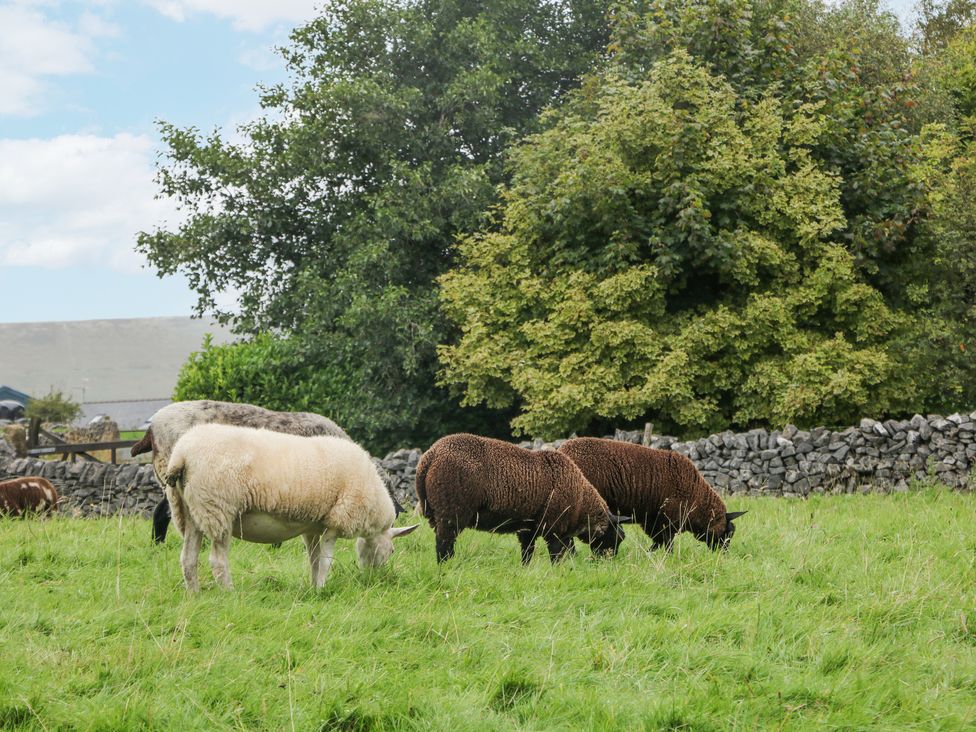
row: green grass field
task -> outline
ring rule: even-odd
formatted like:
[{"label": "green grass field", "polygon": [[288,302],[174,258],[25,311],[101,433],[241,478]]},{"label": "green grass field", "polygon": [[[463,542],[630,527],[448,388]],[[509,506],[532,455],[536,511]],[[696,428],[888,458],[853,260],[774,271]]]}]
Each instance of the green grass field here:
[{"label": "green grass field", "polygon": [[428,526],[403,539],[390,565],[368,574],[357,569],[351,542],[341,542],[331,578],[322,592],[310,591],[300,539],[278,549],[235,542],[230,553],[237,591],[225,594],[214,587],[203,560],[204,591],[194,598],[184,594],[178,564],[178,536],[159,549],[149,546],[149,522],[134,519],[0,521],[0,729],[348,730],[619,729],[724,730],[783,729],[973,729],[976,724],[976,527],[973,497],[930,488],[910,495],[735,500],[730,509],[747,509],[728,555],[714,554],[685,534],[671,556],[647,554],[647,537],[632,528],[620,557],[607,563],[581,553],[560,566],[550,567],[542,547],[531,567],[519,567],[516,538],[463,532],[454,561],[437,567]]}]

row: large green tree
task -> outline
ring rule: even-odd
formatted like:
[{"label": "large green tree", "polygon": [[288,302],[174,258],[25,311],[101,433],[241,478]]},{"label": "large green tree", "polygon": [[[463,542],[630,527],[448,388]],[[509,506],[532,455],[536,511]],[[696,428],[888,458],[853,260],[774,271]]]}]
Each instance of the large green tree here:
[{"label": "large green tree", "polygon": [[757,424],[847,424],[863,415],[900,412],[935,404],[937,384],[917,370],[932,363],[933,350],[918,342],[939,299],[930,283],[937,253],[933,238],[919,226],[929,212],[917,102],[907,44],[892,17],[871,3],[764,2],[753,0],[657,0],[642,11],[618,14],[611,68],[587,78],[571,104],[549,116],[549,130],[531,137],[512,155],[513,179],[495,224],[460,241],[461,266],[441,279],[445,309],[464,335],[441,349],[445,382],[463,389],[467,403],[522,408],[513,425],[524,433],[550,435],[586,429],[599,420],[649,418],[669,429],[697,432]]},{"label": "large green tree", "polygon": [[[267,114],[238,130],[239,142],[217,131],[205,137],[196,130],[161,124],[167,158],[158,172],[162,195],[176,199],[188,217],[179,227],[141,234],[138,245],[161,274],[183,272],[200,295],[198,310],[228,318],[243,336],[269,331],[292,338],[301,346],[284,348],[289,374],[308,366],[341,373],[342,391],[334,400],[349,431],[378,449],[397,443],[429,441],[445,430],[464,426],[496,429],[489,414],[460,414],[446,389],[435,386],[436,344],[450,337],[438,307],[434,279],[452,263],[452,243],[459,234],[476,229],[497,199],[496,185],[504,180],[504,154],[509,145],[536,127],[538,111],[559,101],[600,59],[608,42],[607,0],[402,0],[346,0],[326,4],[321,17],[294,32],[284,53],[291,82],[265,90],[260,101]],[[228,288],[240,291],[240,311],[220,313],[215,294]]]},{"label": "large green tree", "polygon": [[971,24],[954,27],[939,44],[930,44],[929,53],[919,59],[919,75],[928,93],[924,106],[941,110],[936,123],[925,126],[916,144],[920,152],[913,174],[925,191],[927,215],[919,224],[921,234],[931,242],[934,255],[909,290],[918,298],[922,317],[905,344],[909,362],[918,364],[919,381],[925,383],[926,403],[938,410],[941,404],[976,405],[976,231],[976,27]]}]

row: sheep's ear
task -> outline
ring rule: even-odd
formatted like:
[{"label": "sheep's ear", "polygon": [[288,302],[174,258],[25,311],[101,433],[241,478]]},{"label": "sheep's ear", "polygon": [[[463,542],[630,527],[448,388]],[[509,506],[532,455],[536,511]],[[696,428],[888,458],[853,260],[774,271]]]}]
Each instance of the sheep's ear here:
[{"label": "sheep's ear", "polygon": [[389,535],[391,539],[394,539],[405,535],[410,533],[418,528],[419,524],[404,527],[394,528],[389,529]]},{"label": "sheep's ear", "polygon": [[740,511],[738,512],[734,512],[726,513],[726,522],[731,521],[743,515],[749,511]]},{"label": "sheep's ear", "polygon": [[622,524],[635,523],[635,520],[633,516],[624,516],[620,515],[610,514],[610,519],[612,523],[618,524]]}]

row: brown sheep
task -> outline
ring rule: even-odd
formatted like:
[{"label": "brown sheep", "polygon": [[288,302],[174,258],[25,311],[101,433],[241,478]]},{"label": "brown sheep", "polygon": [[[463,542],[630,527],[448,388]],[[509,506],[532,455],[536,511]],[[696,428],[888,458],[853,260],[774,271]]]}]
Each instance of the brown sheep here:
[{"label": "brown sheep", "polygon": [[690,459],[676,452],[650,448],[614,440],[584,437],[567,440],[558,450],[571,458],[606,501],[612,512],[633,517],[651,538],[655,549],[663,546],[670,552],[676,534],[687,529],[712,549],[727,549],[735,530],[732,520],[746,512],[727,513],[724,501],[708,484]]},{"label": "brown sheep", "polygon": [[440,438],[422,457],[417,468],[416,485],[419,511],[436,531],[436,558],[440,563],[453,556],[456,536],[467,527],[498,533],[515,533],[520,540],[522,563],[527,564],[532,558],[536,537],[545,539],[553,564],[573,549],[573,539],[578,536],[589,544],[594,554],[613,555],[624,537],[619,518],[611,514],[606,503],[570,459],[554,451],[535,452],[498,440],[462,433]]},{"label": "brown sheep", "polygon": [[42,477],[21,477],[10,480],[0,482],[0,514],[8,514],[14,516],[21,516],[31,513],[45,513],[55,509],[58,501],[58,493],[50,481]]}]

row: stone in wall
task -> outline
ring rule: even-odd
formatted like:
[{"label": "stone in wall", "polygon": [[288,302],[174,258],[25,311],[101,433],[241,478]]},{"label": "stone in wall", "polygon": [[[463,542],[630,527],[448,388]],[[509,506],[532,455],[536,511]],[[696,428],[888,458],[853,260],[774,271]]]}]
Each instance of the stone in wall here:
[{"label": "stone in wall", "polygon": [[6,424],[3,429],[3,434],[0,440],[5,441],[17,456],[22,457],[27,455],[27,432],[23,425],[17,424]]},{"label": "stone in wall", "polygon": [[163,492],[156,482],[150,465],[117,465],[79,460],[75,462],[53,461],[44,461],[32,458],[17,458],[6,461],[0,460],[0,479],[29,475],[39,475],[49,479],[56,487],[61,497],[59,505],[61,512],[71,516],[102,516],[119,514],[149,516],[163,496]]}]

